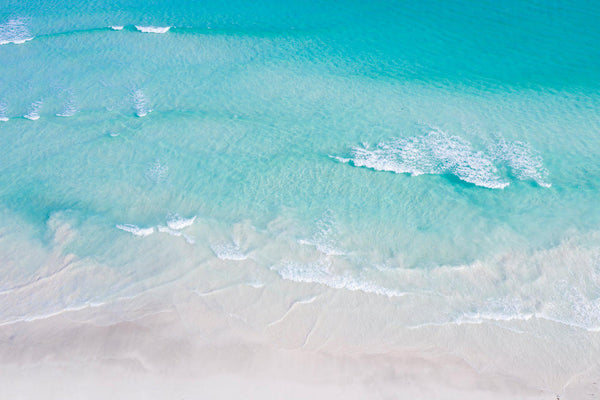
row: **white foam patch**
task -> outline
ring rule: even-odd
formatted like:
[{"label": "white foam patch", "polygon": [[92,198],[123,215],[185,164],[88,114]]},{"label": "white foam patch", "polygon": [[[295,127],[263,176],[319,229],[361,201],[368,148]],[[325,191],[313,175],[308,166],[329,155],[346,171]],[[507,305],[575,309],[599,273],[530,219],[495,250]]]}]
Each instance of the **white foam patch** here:
[{"label": "white foam patch", "polygon": [[7,116],[7,111],[8,107],[6,103],[0,103],[0,121],[4,121],[3,122],[10,120],[9,119]]},{"label": "white foam patch", "polygon": [[0,45],[11,44],[22,44],[33,39],[33,37],[30,33],[26,24],[26,20],[22,18],[13,18],[0,25]]},{"label": "white foam patch", "polygon": [[176,214],[172,216],[167,220],[167,225],[170,229],[175,230],[180,230],[192,225],[196,219],[196,215],[190,218],[183,218]]},{"label": "white foam patch", "polygon": [[149,107],[147,99],[144,93],[141,89],[136,89],[138,90],[133,91],[131,95],[133,104],[133,107],[135,111],[136,116],[141,117],[145,116],[152,111]]},{"label": "white foam patch", "polygon": [[210,247],[214,253],[219,259],[223,260],[227,260],[240,261],[245,260],[249,257],[242,252],[238,244],[236,243],[211,243]]},{"label": "white foam patch", "polygon": [[128,232],[136,236],[139,236],[143,237],[148,236],[154,233],[154,229],[153,227],[145,228],[141,228],[136,225],[128,224],[117,224],[116,227],[117,228],[124,231]]},{"label": "white foam patch", "polygon": [[317,231],[311,238],[298,240],[298,244],[313,246],[321,253],[328,256],[337,256],[347,254],[339,248],[336,242],[333,238],[335,231],[335,224],[333,218],[327,212],[322,219],[317,222]]},{"label": "white foam patch", "polygon": [[[153,163],[149,164],[146,170],[146,177],[151,181],[155,183],[159,183],[164,181],[167,178],[169,170],[168,165],[164,164],[157,160]],[[114,137],[119,135],[119,133],[111,133],[110,135]]]},{"label": "white foam patch", "polygon": [[521,180],[532,180],[541,186],[546,187],[552,186],[548,179],[549,172],[543,165],[542,157],[527,144],[519,141],[510,142],[503,139],[498,143],[490,148],[490,152],[495,155],[497,162],[506,164],[511,170],[515,177]]},{"label": "white foam patch", "polygon": [[37,120],[40,118],[39,113],[39,109],[40,109],[42,105],[42,101],[38,101],[31,104],[27,114],[24,115],[24,118],[31,120]]},{"label": "white foam patch", "polygon": [[67,101],[64,106],[62,111],[56,115],[60,117],[70,117],[74,115],[78,111],[76,105],[75,101],[71,99],[71,100]]},{"label": "white foam patch", "polygon": [[457,136],[449,135],[438,129],[434,129],[427,135],[396,139],[380,143],[374,149],[367,145],[353,147],[351,158],[329,156],[340,162],[381,171],[388,171],[401,174],[405,173],[415,176],[425,174],[451,174],[466,182],[482,187],[493,189],[503,189],[510,184],[509,180],[501,176],[498,166],[507,166],[518,180],[532,180],[545,187],[551,186],[548,180],[548,171],[544,168],[541,156],[526,144],[521,142],[510,142],[503,140],[489,148],[487,152],[474,150],[470,142]]},{"label": "white foam patch", "polygon": [[463,181],[487,188],[498,189],[505,188],[509,183],[499,175],[499,171],[493,163],[491,158],[482,152],[474,150],[469,142],[457,136],[451,136],[439,130],[432,130],[428,135],[396,139],[389,142],[382,142],[372,149],[367,145],[352,148],[352,158],[348,162],[358,167],[364,167],[380,171],[388,171],[398,173],[407,173],[414,176],[425,174],[453,174]]},{"label": "white foam patch", "polygon": [[271,267],[284,279],[297,282],[310,283],[315,283],[327,286],[336,289],[342,289],[354,291],[358,291],[391,297],[401,297],[407,293],[381,286],[362,277],[357,277],[347,272],[343,273],[335,273],[330,270],[330,264],[325,260],[321,260],[317,262],[304,264],[292,262],[288,262],[276,267]]},{"label": "white foam patch", "polygon": [[117,31],[123,30],[124,28],[124,26],[110,26],[110,29]]},{"label": "white foam patch", "polygon": [[170,228],[166,226],[158,225],[157,228],[158,231],[162,233],[166,233],[172,236],[178,237],[182,235],[183,234],[179,231],[171,229]]},{"label": "white foam patch", "polygon": [[169,26],[164,27],[154,26],[141,26],[135,25],[136,29],[141,32],[146,33],[152,33],[163,34],[169,31],[171,27]]}]

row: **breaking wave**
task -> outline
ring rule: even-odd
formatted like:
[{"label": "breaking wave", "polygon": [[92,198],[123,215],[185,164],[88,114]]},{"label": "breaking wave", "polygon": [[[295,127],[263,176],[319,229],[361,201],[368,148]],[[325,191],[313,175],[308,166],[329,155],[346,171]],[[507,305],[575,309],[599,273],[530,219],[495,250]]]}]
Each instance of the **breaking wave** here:
[{"label": "breaking wave", "polygon": [[169,31],[171,27],[169,26],[164,27],[152,26],[143,26],[135,25],[135,28],[139,31],[145,33],[154,33],[161,34],[165,33]]},{"label": "breaking wave", "polygon": [[39,109],[40,109],[42,105],[42,100],[32,103],[30,106],[27,114],[24,115],[24,118],[31,120],[37,120],[40,118],[39,113]]},{"label": "breaking wave", "polygon": [[11,43],[14,44],[21,44],[33,39],[33,37],[30,33],[26,24],[25,19],[21,18],[13,18],[0,25],[0,45],[3,45]]},{"label": "breaking wave", "polygon": [[395,139],[380,143],[373,149],[367,144],[354,147],[349,158],[333,157],[338,161],[361,167],[382,171],[387,171],[415,176],[426,174],[452,174],[463,181],[482,187],[493,189],[502,189],[510,185],[510,180],[501,174],[499,166],[510,169],[514,177],[520,180],[532,180],[541,186],[549,187],[548,172],[543,166],[541,157],[525,143],[502,140],[489,148],[487,152],[475,150],[470,142],[460,137],[448,134],[435,128],[426,135]]}]

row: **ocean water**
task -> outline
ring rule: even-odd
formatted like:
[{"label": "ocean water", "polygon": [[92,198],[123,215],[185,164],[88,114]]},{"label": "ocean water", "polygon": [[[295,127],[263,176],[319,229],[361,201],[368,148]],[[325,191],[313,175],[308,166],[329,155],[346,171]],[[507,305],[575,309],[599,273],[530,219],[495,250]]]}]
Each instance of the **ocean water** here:
[{"label": "ocean water", "polygon": [[86,2],[3,0],[0,11],[0,324],[38,318],[138,294],[181,278],[199,266],[215,260],[249,267],[248,285],[272,285],[281,280],[386,296],[407,313],[397,324],[412,326],[546,319],[590,331],[600,330],[600,29],[600,3],[583,1],[347,1],[169,2],[130,0]]}]

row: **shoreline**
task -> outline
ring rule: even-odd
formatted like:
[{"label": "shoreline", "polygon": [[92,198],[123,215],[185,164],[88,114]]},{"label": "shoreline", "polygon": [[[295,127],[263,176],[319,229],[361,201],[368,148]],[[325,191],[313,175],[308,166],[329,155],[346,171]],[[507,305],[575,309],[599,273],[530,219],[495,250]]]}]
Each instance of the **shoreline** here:
[{"label": "shoreline", "polygon": [[[77,398],[193,398],[281,398],[352,399],[357,398],[518,399],[588,399],[598,386],[593,380],[600,368],[590,357],[572,353],[583,339],[599,348],[600,334],[574,329],[546,321],[521,321],[502,324],[455,325],[410,329],[393,326],[393,304],[383,296],[333,289],[314,284],[300,284],[283,281],[260,288],[230,286],[199,295],[186,287],[188,279],[147,292],[137,297],[91,308],[65,312],[48,318],[0,326],[0,389],[1,397],[62,399]],[[541,330],[559,329],[555,336],[535,339],[535,333],[521,330],[523,324],[538,325]],[[559,351],[561,337],[571,337],[572,344]]]}]

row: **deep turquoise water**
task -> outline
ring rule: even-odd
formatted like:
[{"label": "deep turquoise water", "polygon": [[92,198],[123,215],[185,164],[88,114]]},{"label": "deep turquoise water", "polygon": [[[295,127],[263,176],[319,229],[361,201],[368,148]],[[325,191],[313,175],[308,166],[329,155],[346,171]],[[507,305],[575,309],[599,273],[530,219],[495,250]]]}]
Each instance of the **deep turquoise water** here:
[{"label": "deep turquoise water", "polygon": [[[0,115],[0,197],[0,317],[5,322],[138,293],[217,257],[228,263],[252,263],[275,277],[394,296],[412,292],[410,305],[423,311],[410,324],[541,317],[592,330],[600,329],[600,26],[600,3],[582,1],[530,2],[353,1],[165,2],[131,1],[68,2],[7,0],[0,5]],[[36,283],[42,277],[54,277],[73,258],[77,265],[49,283]],[[25,292],[36,295],[24,304]]]}]

